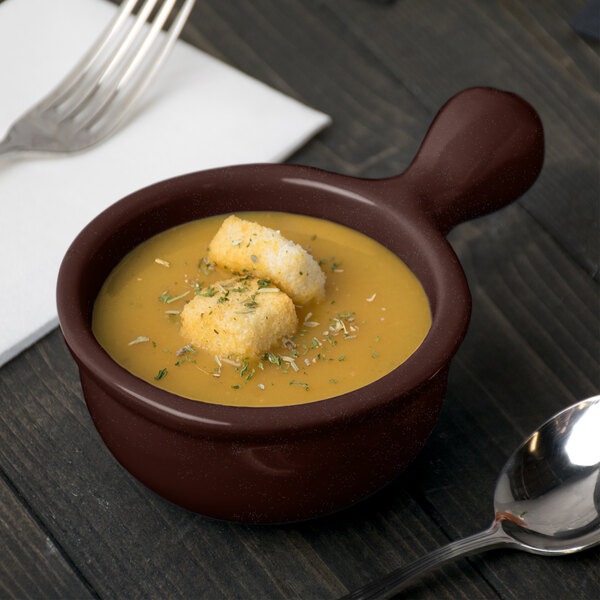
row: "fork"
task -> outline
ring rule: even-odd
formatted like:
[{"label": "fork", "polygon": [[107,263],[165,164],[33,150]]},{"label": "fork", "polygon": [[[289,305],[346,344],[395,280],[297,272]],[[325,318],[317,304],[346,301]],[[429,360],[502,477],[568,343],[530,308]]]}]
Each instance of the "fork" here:
[{"label": "fork", "polygon": [[[24,151],[57,152],[72,152],[84,149],[95,144],[106,137],[119,125],[156,74],[172,48],[194,5],[195,0],[124,0],[120,9],[101,36],[77,64],[50,93],[13,123],[4,139],[0,143],[0,154]],[[140,2],[141,6],[135,17],[131,14]],[[158,35],[171,17],[163,35]]]}]

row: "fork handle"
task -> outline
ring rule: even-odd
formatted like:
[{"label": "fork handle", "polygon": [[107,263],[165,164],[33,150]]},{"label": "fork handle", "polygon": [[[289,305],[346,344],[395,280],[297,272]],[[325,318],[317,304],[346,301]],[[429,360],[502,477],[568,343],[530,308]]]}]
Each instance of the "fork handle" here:
[{"label": "fork handle", "polygon": [[15,153],[23,150],[23,148],[18,145],[10,136],[6,136],[3,140],[0,141],[0,155],[7,154]]},{"label": "fork handle", "polygon": [[381,579],[366,585],[345,596],[339,600],[383,600],[391,597],[403,588],[415,578],[454,559],[480,551],[505,546],[513,541],[502,529],[498,522],[494,522],[490,528],[465,538],[452,542],[433,551],[400,568],[393,571]]}]

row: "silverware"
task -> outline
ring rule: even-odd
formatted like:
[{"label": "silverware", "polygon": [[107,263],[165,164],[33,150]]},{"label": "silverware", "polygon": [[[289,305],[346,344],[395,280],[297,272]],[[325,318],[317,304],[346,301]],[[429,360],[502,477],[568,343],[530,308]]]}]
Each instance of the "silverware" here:
[{"label": "silverware", "polygon": [[[147,87],[171,50],[193,7],[195,0],[125,0],[107,29],[73,69],[48,95],[17,120],[0,143],[0,154],[19,151],[71,152],[83,149],[95,144],[111,133],[127,114],[135,101]],[[142,4],[135,17],[131,15],[138,4]],[[164,35],[159,35],[168,20]]]},{"label": "silverware", "polygon": [[557,555],[574,553],[600,543],[600,395],[580,402],[560,412],[531,434],[507,461],[498,479],[494,496],[495,518],[490,528],[444,546],[394,571],[378,581],[367,585],[345,596],[342,600],[380,600],[393,596],[415,578],[451,560],[482,550],[503,547],[513,548],[544,555]]}]

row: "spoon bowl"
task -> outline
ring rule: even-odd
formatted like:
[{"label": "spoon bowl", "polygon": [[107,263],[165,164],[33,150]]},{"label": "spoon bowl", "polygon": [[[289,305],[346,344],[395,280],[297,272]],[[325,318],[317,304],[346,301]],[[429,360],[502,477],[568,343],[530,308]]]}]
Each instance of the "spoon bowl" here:
[{"label": "spoon bowl", "polygon": [[381,600],[393,596],[418,576],[459,557],[498,547],[510,547],[537,554],[548,555],[572,554],[600,543],[600,408],[600,395],[582,401],[563,410],[544,423],[525,440],[508,459],[499,476],[494,495],[495,518],[488,529],[442,547],[394,571],[382,579],[361,588],[346,596],[342,600]]},{"label": "spoon bowl", "polygon": [[600,429],[600,395],[580,402],[562,411],[542,425],[513,453],[501,472],[496,487],[494,499],[497,521],[504,532],[515,540],[520,548],[538,554],[559,554],[575,552],[600,543],[600,441],[597,434]]}]

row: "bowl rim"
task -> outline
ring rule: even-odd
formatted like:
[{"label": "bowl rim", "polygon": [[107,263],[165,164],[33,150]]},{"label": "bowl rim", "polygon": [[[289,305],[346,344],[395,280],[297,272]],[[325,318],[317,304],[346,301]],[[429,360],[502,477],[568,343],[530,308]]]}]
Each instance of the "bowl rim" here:
[{"label": "bowl rim", "polygon": [[[470,317],[471,297],[464,272],[452,248],[440,231],[420,207],[418,197],[408,194],[399,208],[397,198],[398,176],[390,187],[391,179],[361,179],[303,166],[283,164],[251,164],[205,170],[170,178],[140,189],[115,202],[91,221],[72,242],[61,264],[57,286],[57,301],[59,321],[65,340],[79,367],[107,392],[132,409],[165,426],[191,434],[233,437],[263,437],[304,435],[308,430],[344,426],[352,419],[363,419],[368,415],[378,414],[392,403],[402,401],[445,368],[463,340]],[[326,186],[329,192],[355,196],[368,204],[374,204],[401,229],[413,235],[420,259],[431,271],[433,288],[426,290],[431,305],[430,292],[435,294],[435,305],[432,309],[432,323],[426,338],[406,361],[376,381],[348,393],[307,403],[272,407],[250,407],[215,404],[186,398],[156,387],[132,374],[113,360],[95,339],[81,305],[81,278],[93,257],[95,248],[119,227],[124,227],[138,216],[166,206],[170,195],[186,192],[207,182],[255,181],[259,180],[268,185],[288,185],[291,180],[311,186]]]}]

